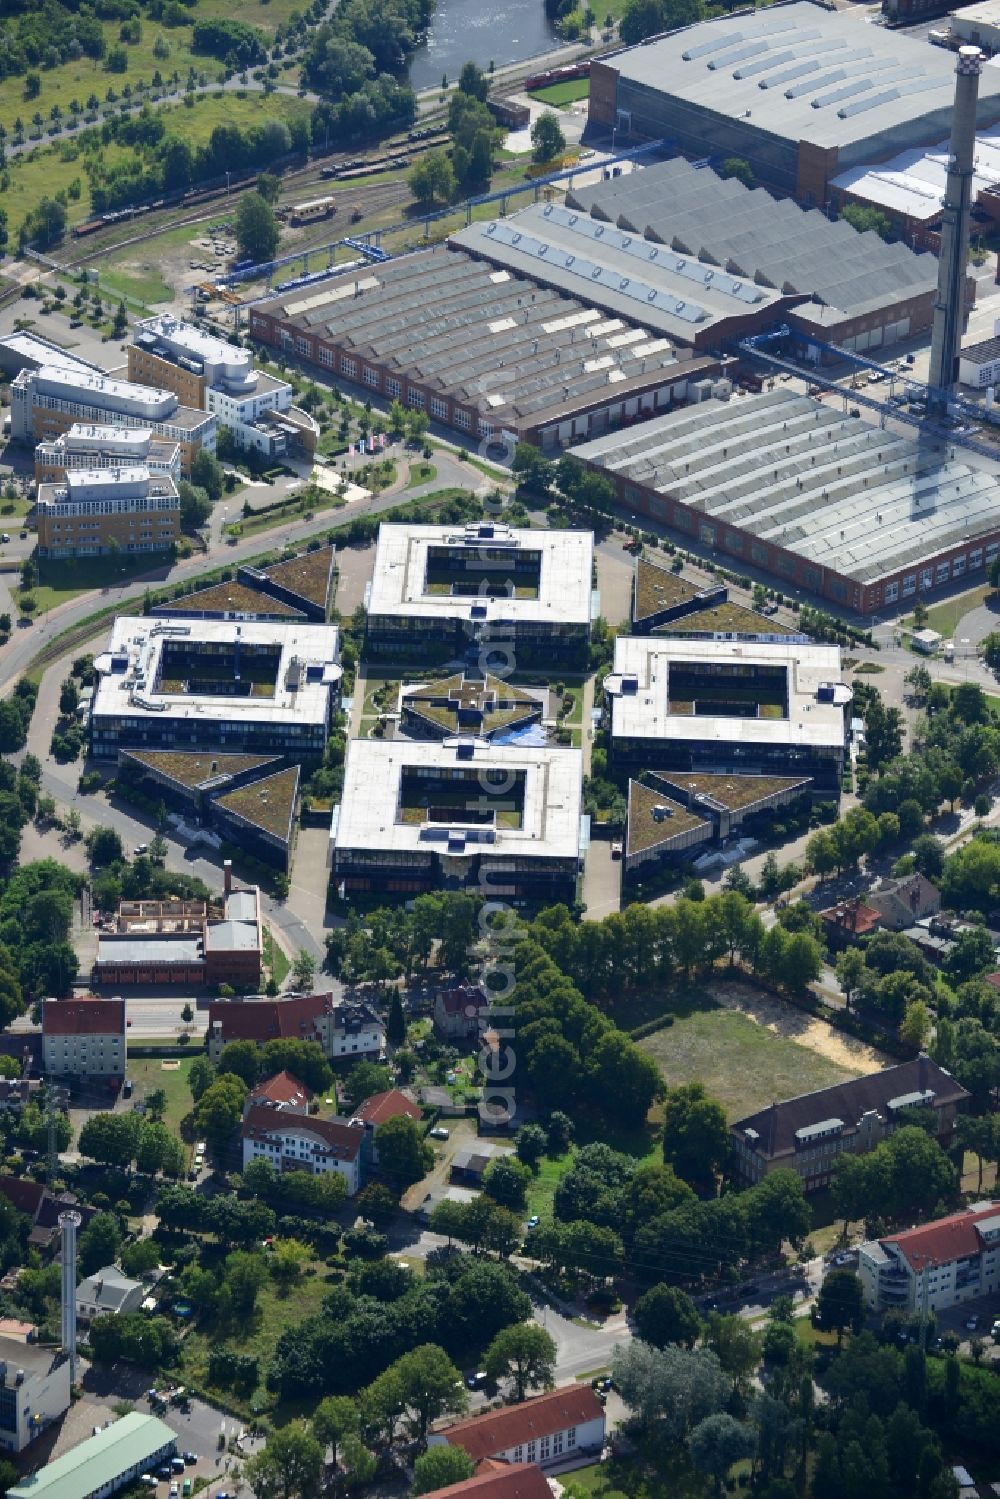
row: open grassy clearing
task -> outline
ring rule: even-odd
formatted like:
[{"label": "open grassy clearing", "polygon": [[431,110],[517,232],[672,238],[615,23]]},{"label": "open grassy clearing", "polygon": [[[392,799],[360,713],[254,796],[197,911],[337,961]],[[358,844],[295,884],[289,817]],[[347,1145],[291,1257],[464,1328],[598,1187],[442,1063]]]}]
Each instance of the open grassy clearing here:
[{"label": "open grassy clearing", "polygon": [[[994,591],[987,583],[976,588],[943,601],[929,608],[926,623],[922,628],[928,628],[938,632],[946,639],[953,638],[958,623],[967,613],[983,604]],[[907,625],[914,627],[911,615],[906,620]]]},{"label": "open grassy clearing", "polygon": [[437,477],[437,469],[435,465],[425,461],[417,463],[411,464],[409,477],[404,489],[410,490],[432,481]]},{"label": "open grassy clearing", "polygon": [[669,1087],[698,1080],[703,1083],[708,1093],[722,1104],[730,1121],[769,1105],[772,1100],[786,1098],[828,1087],[857,1074],[782,1036],[778,1036],[737,1011],[710,1007],[696,1009],[674,1020],[673,1024],[636,1042],[657,1063]]},{"label": "open grassy clearing", "polygon": [[330,1293],[332,1280],[321,1261],[308,1267],[291,1292],[283,1297],[269,1281],[262,1288],[254,1311],[248,1316],[242,1314],[227,1325],[213,1327],[207,1331],[200,1327],[191,1331],[182,1343],[180,1375],[184,1382],[213,1393],[208,1377],[209,1356],[213,1348],[227,1348],[237,1353],[255,1356],[258,1360],[260,1379],[257,1389],[244,1399],[229,1390],[215,1392],[227,1409],[238,1411],[245,1416],[260,1412],[273,1413],[278,1403],[277,1393],[267,1390],[264,1380],[279,1336],[290,1323],[319,1314],[324,1298]]},{"label": "open grassy clearing", "polygon": [[97,287],[102,293],[133,300],[145,304],[152,304],[171,300],[174,294],[154,265],[145,264],[140,268],[128,272],[115,268],[100,268],[96,283]]},{"label": "open grassy clearing", "polygon": [[538,102],[560,108],[577,101],[589,98],[589,77],[557,83],[529,93],[529,97]]},{"label": "open grassy clearing", "polygon": [[[35,614],[40,614],[84,593],[127,581],[131,578],[171,567],[174,561],[170,552],[159,552],[72,559],[58,561],[43,559],[40,569],[40,583],[29,592],[36,602]],[[20,590],[12,590],[15,602],[19,607],[23,595]]]},{"label": "open grassy clearing", "polygon": [[560,1181],[570,1168],[573,1161],[573,1152],[571,1148],[561,1157],[553,1159],[544,1156],[539,1163],[538,1170],[528,1187],[526,1203],[526,1217],[537,1215],[544,1222],[552,1220],[554,1193]]},{"label": "open grassy clearing", "polygon": [[192,1109],[192,1100],[188,1083],[188,1077],[194,1056],[164,1065],[163,1060],[158,1058],[129,1058],[127,1068],[128,1075],[134,1086],[134,1101],[138,1102],[159,1088],[167,1095],[167,1105],[163,1121],[172,1134],[178,1134],[182,1120]]}]

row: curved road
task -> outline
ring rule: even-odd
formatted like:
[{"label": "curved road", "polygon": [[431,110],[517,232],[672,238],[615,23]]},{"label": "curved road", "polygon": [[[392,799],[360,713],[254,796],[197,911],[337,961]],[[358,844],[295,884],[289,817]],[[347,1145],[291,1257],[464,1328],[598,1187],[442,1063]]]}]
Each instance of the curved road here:
[{"label": "curved road", "polygon": [[[206,552],[180,562],[165,575],[148,575],[99,592],[90,592],[53,609],[41,623],[17,630],[0,652],[0,695],[6,694],[26,671],[47,639],[85,621],[99,609],[142,597],[149,583],[159,586],[166,581],[192,580],[222,564],[237,564],[273,547],[304,542],[355,516],[380,513],[400,503],[452,486],[480,490],[490,486],[482,473],[437,449],[434,456],[437,476],[427,484],[406,490],[406,465],[392,490],[362,499],[309,521],[301,521],[243,540],[234,546],[216,540]],[[98,824],[116,828],[128,849],[151,837],[155,829],[128,811],[110,804],[107,799],[78,792],[79,765],[59,766],[48,757],[48,741],[57,710],[58,691],[66,666],[60,659],[45,670],[27,745],[43,762],[42,789],[64,805],[78,808],[85,831]],[[304,948],[320,963],[325,956],[321,934],[313,934],[293,909],[262,894],[263,913],[291,954]],[[209,854],[196,856],[168,833],[167,868],[197,876],[213,887],[219,884],[220,861]],[[108,624],[95,626],[95,639],[105,634]],[[68,659],[82,652],[80,643],[68,651]]]}]

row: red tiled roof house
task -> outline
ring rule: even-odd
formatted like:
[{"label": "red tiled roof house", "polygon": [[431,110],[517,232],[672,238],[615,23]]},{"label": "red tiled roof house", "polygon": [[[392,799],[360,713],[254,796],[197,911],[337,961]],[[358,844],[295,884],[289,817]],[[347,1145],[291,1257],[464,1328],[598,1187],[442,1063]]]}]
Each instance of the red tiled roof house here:
[{"label": "red tiled roof house", "polygon": [[564,1460],[578,1452],[601,1452],[605,1434],[605,1411],[589,1384],[574,1384],[508,1407],[469,1418],[429,1435],[428,1446],[446,1444],[463,1447],[475,1461],[495,1457],[510,1463],[536,1463],[541,1467]]},{"label": "red tiled roof house", "polygon": [[966,1210],[861,1246],[859,1253],[859,1273],[869,1306],[879,1309],[897,1307],[907,1311],[937,1311],[1000,1291],[1000,1202],[981,1202]]}]

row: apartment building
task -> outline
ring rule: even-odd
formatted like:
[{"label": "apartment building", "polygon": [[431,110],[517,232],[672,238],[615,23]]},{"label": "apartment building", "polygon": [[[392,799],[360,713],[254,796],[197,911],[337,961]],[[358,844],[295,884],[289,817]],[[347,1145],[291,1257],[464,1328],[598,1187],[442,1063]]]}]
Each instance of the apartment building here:
[{"label": "apartment building", "polygon": [[273,1038],[313,1040],[322,1047],[325,1056],[331,1061],[368,1059],[377,1061],[385,1048],[385,1027],[378,1013],[364,1002],[335,998],[332,993],[267,1000],[219,1001],[209,1005],[207,1042],[210,1059],[217,1062],[225,1046],[231,1041],[250,1040],[262,1047]]},{"label": "apartment building", "polygon": [[363,1125],[305,1116],[291,1111],[264,1106],[252,1106],[246,1112],[242,1127],[242,1160],[244,1168],[254,1159],[265,1159],[279,1172],[298,1170],[314,1175],[340,1174],[346,1182],[348,1196],[353,1197],[361,1186],[366,1132]]},{"label": "apartment building", "polygon": [[76,425],[117,426],[148,429],[154,436],[179,445],[181,473],[188,476],[192,460],[200,450],[215,451],[217,423],[214,413],[182,405],[172,390],[155,388],[114,378],[105,374],[55,364],[23,369],[11,383],[11,439],[32,445],[54,441]]},{"label": "apartment building", "polygon": [[1000,1201],[982,1201],[965,1210],[903,1232],[863,1244],[860,1249],[858,1273],[863,1285],[867,1304],[873,1309],[935,1312],[1000,1291]]},{"label": "apartment building", "polygon": [[318,424],[305,412],[293,406],[292,385],[255,368],[252,352],[203,331],[164,312],[137,324],[128,351],[128,378],[171,389],[182,404],[211,412],[241,447],[253,448],[269,457],[281,457],[288,453],[310,454],[315,451],[319,435]]},{"label": "apartment building", "polygon": [[60,481],[38,485],[36,512],[39,556],[57,558],[98,555],[116,551],[127,554],[168,551],[180,538],[181,524],[180,500],[175,480],[165,473],[153,474],[145,465],[69,469]]},{"label": "apartment building", "polygon": [[126,1006],[123,998],[100,999],[87,997],[79,999],[44,999],[42,1007],[42,1041],[43,1071],[46,1077],[60,1076],[117,1078],[124,1075],[126,1059]]},{"label": "apartment building", "polygon": [[151,429],[111,423],[74,423],[68,430],[52,440],[39,443],[35,449],[35,480],[40,483],[62,480],[69,471],[80,469],[90,470],[142,466],[154,474],[168,475],[176,484],[181,476],[181,449],[177,442],[155,436]]}]

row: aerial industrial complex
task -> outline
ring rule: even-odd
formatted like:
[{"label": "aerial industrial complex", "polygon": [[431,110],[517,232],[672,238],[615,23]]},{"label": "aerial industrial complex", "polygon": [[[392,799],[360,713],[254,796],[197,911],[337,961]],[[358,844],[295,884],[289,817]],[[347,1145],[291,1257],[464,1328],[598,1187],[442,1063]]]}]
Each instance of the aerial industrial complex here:
[{"label": "aerial industrial complex", "polygon": [[[742,157],[761,181],[809,205],[826,206],[832,180],[848,168],[890,156],[907,146],[928,146],[948,132],[954,92],[954,59],[947,53],[901,33],[850,21],[841,14],[803,1],[752,13],[705,21],[592,63],[590,121],[630,136],[665,141],[690,159]],[[1000,121],[1000,75],[989,70],[983,80],[976,119],[981,127]]]},{"label": "aerial industrial complex", "polygon": [[579,446],[575,455],[612,479],[621,502],[721,553],[763,569],[788,584],[865,614],[982,571],[1000,554],[1000,522],[994,500],[996,479],[990,468],[964,461],[944,442],[914,438],[874,426],[821,401],[783,387],[726,404],[712,400]]}]

